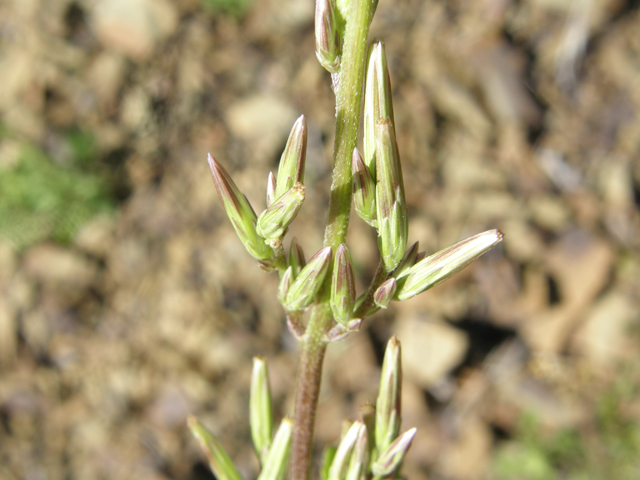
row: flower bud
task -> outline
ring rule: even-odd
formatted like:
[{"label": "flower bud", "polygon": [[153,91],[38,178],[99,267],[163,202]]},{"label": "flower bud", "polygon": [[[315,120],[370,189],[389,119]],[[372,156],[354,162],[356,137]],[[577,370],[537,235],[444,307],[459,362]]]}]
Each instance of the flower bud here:
[{"label": "flower bud", "polygon": [[260,215],[257,220],[257,224],[256,228],[257,232],[269,242],[277,242],[281,240],[285,233],[288,227],[297,215],[301,207],[305,197],[305,189],[304,185],[300,183],[296,183],[291,189],[281,196],[264,211]]},{"label": "flower bud", "polygon": [[292,311],[300,310],[310,305],[313,299],[320,289],[329,268],[332,254],[331,247],[325,247],[312,257],[302,270],[290,287],[283,305],[287,310]]},{"label": "flower bud", "polygon": [[396,300],[406,300],[444,281],[458,272],[502,240],[503,234],[497,230],[490,230],[471,237],[419,261],[409,270],[406,276],[399,280]]},{"label": "flower bud", "polygon": [[339,323],[344,325],[351,319],[355,298],[355,284],[351,258],[348,248],[345,244],[340,244],[336,250],[334,263],[331,292],[330,304],[335,320]]},{"label": "flower bud", "polygon": [[209,432],[195,417],[190,416],[187,421],[189,429],[198,442],[207,457],[210,467],[216,478],[230,480],[243,480],[233,462],[220,443],[211,432]]},{"label": "flower bud", "polygon": [[339,480],[344,479],[348,469],[352,452],[363,429],[366,436],[366,428],[361,421],[355,421],[350,427],[342,439],[338,447],[329,470],[327,480]]},{"label": "flower bud", "polygon": [[272,404],[267,366],[264,358],[254,357],[250,393],[250,422],[252,438],[255,450],[263,465],[270,448],[273,432],[273,423]]},{"label": "flower bud", "polygon": [[298,275],[301,270],[305,265],[305,259],[304,254],[302,248],[294,237],[291,242],[289,253],[288,262],[291,267],[293,267],[293,271],[294,277]]},{"label": "flower bud", "polygon": [[365,477],[368,468],[369,462],[368,433],[365,424],[363,423],[358,432],[358,437],[357,437],[346,474],[345,480],[360,480]]},{"label": "flower bud", "polygon": [[273,201],[277,201],[280,197],[292,188],[297,183],[304,183],[304,174],[307,143],[307,128],[304,115],[301,115],[295,122],[280,160],[276,182],[275,192]]},{"label": "flower bud", "polygon": [[256,215],[247,198],[240,191],[224,168],[209,154],[208,157],[208,162],[217,192],[227,215],[231,222],[233,227],[241,241],[251,256],[258,260],[268,264],[271,260],[273,255],[272,249],[264,243],[264,239],[259,236],[256,230]]},{"label": "flower bud", "polygon": [[388,448],[379,455],[377,460],[371,465],[371,472],[377,477],[387,477],[394,473],[401,464],[410,447],[417,430],[416,428],[412,428],[398,437]]},{"label": "flower bud", "polygon": [[320,64],[331,73],[336,73],[340,65],[340,42],[338,36],[338,31],[335,6],[333,0],[317,0],[315,12],[315,25],[316,55]]},{"label": "flower bud", "polygon": [[257,480],[284,480],[286,476],[291,448],[293,428],[293,421],[288,418],[284,418],[281,423],[274,437],[272,445],[267,456],[260,474]]},{"label": "flower bud", "polygon": [[385,352],[382,368],[379,392],[376,403],[375,440],[375,444],[377,452],[383,452],[395,440],[399,433],[401,421],[401,386],[402,380],[401,357],[401,350],[400,343],[394,335],[388,342]]},{"label": "flower bud", "polygon": [[376,184],[376,200],[379,249],[386,268],[388,272],[393,271],[399,264],[404,255],[408,238],[408,215],[405,200],[401,166],[396,142],[392,124],[388,118],[377,123],[376,150],[377,179]]},{"label": "flower bud", "polygon": [[374,301],[375,305],[381,308],[386,309],[393,298],[396,291],[396,279],[392,277],[387,280],[380,285],[374,294]]},{"label": "flower bud", "polygon": [[376,151],[377,123],[381,120],[389,118],[393,129],[394,119],[390,79],[388,70],[384,44],[382,41],[375,41],[370,46],[367,66],[364,101],[363,142],[363,152],[364,162],[369,168],[373,178],[377,180],[377,164],[375,159]]},{"label": "flower bud", "polygon": [[376,226],[375,222],[376,212],[376,193],[375,182],[370,170],[364,163],[359,152],[356,147],[353,152],[352,161],[353,185],[353,201],[356,213],[366,222],[372,226]]}]

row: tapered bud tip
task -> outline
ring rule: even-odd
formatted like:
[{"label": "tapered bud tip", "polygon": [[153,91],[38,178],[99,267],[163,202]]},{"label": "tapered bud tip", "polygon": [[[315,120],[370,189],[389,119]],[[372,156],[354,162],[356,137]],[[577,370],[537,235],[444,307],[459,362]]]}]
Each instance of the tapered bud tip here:
[{"label": "tapered bud tip", "polygon": [[352,156],[352,173],[354,174],[360,170],[361,169],[361,165],[364,166],[364,162],[363,161],[362,156],[357,148],[354,148],[354,150]]},{"label": "tapered bud tip", "polygon": [[325,247],[320,250],[310,259],[308,263],[310,263],[313,261],[317,259],[318,260],[322,259],[324,260],[328,259],[331,255],[332,251],[332,247]]},{"label": "tapered bud tip", "polygon": [[396,279],[392,277],[381,284],[379,288],[375,291],[374,296],[374,300],[375,304],[381,308],[386,309],[393,298],[395,294],[397,286]]}]

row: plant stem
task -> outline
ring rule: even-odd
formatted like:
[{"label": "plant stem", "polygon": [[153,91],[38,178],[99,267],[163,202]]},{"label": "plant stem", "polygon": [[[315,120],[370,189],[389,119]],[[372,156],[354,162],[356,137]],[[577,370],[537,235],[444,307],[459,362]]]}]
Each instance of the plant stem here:
[{"label": "plant stem", "polygon": [[[331,246],[334,251],[342,243],[346,242],[351,205],[352,184],[351,160],[353,151],[357,144],[363,89],[368,30],[374,7],[372,0],[353,0],[349,4],[345,27],[341,64],[335,89],[336,101],[336,132],[334,150],[332,180],[328,216],[325,233],[324,246]],[[325,350],[327,345],[326,334],[330,328],[333,320],[327,297],[330,290],[331,275],[327,275],[324,286],[312,311],[302,344],[301,358],[298,372],[293,441],[289,478],[293,480],[305,480],[309,478],[312,456],[314,426]]]}]

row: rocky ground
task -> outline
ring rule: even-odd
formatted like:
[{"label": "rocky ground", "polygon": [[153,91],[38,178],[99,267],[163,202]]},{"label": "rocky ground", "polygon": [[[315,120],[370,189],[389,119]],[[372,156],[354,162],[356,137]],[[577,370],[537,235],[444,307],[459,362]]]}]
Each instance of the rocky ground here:
[{"label": "rocky ground", "polygon": [[[276,284],[242,249],[218,202],[204,158],[209,151],[227,167],[258,210],[262,209],[267,173],[275,167],[295,117],[305,113],[309,127],[305,205],[292,230],[309,257],[320,248],[328,194],[334,106],[329,77],[313,56],[313,3],[309,0],[214,1],[210,0],[4,0],[0,10],[0,479],[212,479],[184,424],[187,415],[194,412],[223,442],[247,478],[254,478],[257,466],[250,445],[246,412],[252,355],[267,357],[278,416],[291,413],[297,349],[275,297]],[[371,34],[386,40],[394,95],[396,120],[410,214],[410,237],[429,253],[487,228],[501,228],[506,241],[453,280],[372,318],[360,333],[330,348],[316,434],[320,445],[337,441],[343,419],[357,417],[359,406],[375,398],[382,347],[392,333],[401,338],[405,371],[404,424],[419,431],[404,470],[408,479],[634,479],[639,477],[640,426],[640,359],[640,8],[634,0],[381,0]],[[373,273],[377,260],[374,233],[355,216],[349,233],[360,289]]]}]

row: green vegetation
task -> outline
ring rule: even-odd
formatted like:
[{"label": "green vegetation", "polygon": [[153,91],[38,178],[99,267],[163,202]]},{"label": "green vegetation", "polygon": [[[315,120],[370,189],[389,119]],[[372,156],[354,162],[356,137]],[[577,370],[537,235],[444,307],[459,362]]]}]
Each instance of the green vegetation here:
[{"label": "green vegetation", "polygon": [[95,165],[92,165],[95,152],[93,136],[77,131],[67,133],[65,137],[73,161],[67,166],[58,165],[41,149],[33,145],[25,144],[21,146],[17,161],[11,165],[0,167],[0,236],[7,238],[17,249],[23,249],[41,240],[50,239],[60,243],[68,243],[82,225],[97,215],[112,211],[115,203],[110,196],[105,180],[95,172]]},{"label": "green vegetation", "polygon": [[626,375],[621,375],[612,388],[597,398],[592,421],[581,429],[565,429],[545,435],[540,427],[540,422],[533,416],[526,414],[522,416],[514,439],[499,448],[494,459],[494,478],[501,480],[551,480],[555,479],[578,480],[634,480],[640,477],[640,425],[624,415],[621,405],[637,399],[636,387],[628,379]]},{"label": "green vegetation", "polygon": [[228,14],[241,19],[246,14],[253,4],[253,0],[200,0],[203,7],[212,12],[216,13],[220,12]]}]

